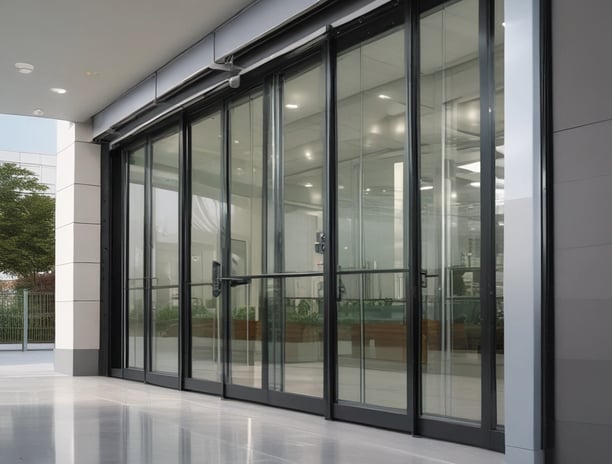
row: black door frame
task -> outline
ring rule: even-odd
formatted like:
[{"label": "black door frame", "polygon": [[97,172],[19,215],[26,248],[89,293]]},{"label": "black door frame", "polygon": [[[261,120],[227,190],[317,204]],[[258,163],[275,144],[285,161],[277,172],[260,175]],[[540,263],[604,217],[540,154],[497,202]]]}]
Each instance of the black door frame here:
[{"label": "black door frame", "polygon": [[[324,353],[324,400],[228,384],[228,343],[224,343],[222,382],[199,381],[188,377],[190,357],[189,296],[190,198],[190,124],[196,120],[194,115],[220,108],[223,121],[224,147],[222,166],[223,191],[222,232],[226,242],[230,236],[228,215],[229,175],[229,101],[246,94],[251,88],[234,95],[225,91],[207,100],[203,108],[180,112],[180,140],[179,171],[181,175],[180,199],[182,215],[180,219],[180,270],[181,325],[179,339],[179,377],[168,379],[125,367],[126,352],[122,353],[123,367],[110,370],[112,374],[166,386],[217,394],[227,398],[235,398],[321,414],[328,419],[338,419],[393,429],[503,451],[504,430],[495,428],[493,387],[495,355],[483,356],[482,423],[475,426],[465,422],[420,416],[421,299],[419,274],[408,269],[420,269],[420,189],[414,180],[419,178],[419,19],[422,13],[447,3],[440,0],[392,2],[335,30],[330,28],[323,43],[315,44],[323,53],[325,67],[326,113],[326,136],[324,225],[328,238],[323,275],[325,288]],[[406,44],[407,118],[405,176],[409,181],[404,193],[404,203],[410,209],[405,216],[405,230],[411,246],[405,247],[407,269],[393,271],[406,273],[406,294],[410,327],[407,340],[407,412],[399,414],[385,410],[337,403],[336,315],[337,273],[336,258],[337,226],[336,188],[337,182],[336,147],[336,62],[338,49],[344,49],[400,24],[405,24]],[[480,10],[479,34],[481,63],[481,107],[494,105],[494,83],[492,75],[493,29],[492,0],[479,0]],[[490,179],[482,178],[482,220],[490,222],[494,209],[494,164],[487,160],[486,150],[495,149],[490,131],[493,121],[482,119],[481,155],[483,173],[489,173]],[[482,275],[495,271],[490,261],[495,236],[490,223],[487,229],[483,221],[483,270]],[[244,82],[256,82],[253,87],[260,86],[265,76],[279,73],[279,59],[271,65],[267,65],[243,78]],[[310,45],[280,59],[280,69],[287,69],[301,62],[314,45]],[[121,217],[127,218],[127,165],[125,149],[121,155],[122,186],[124,190]],[[494,350],[494,322],[484,320],[481,339]],[[223,339],[229,341],[229,298],[224,298],[222,319]],[[123,348],[127,338],[126,309],[127,289],[122,289]],[[145,231],[150,220],[150,178],[145,189]],[[149,144],[152,135],[170,127],[165,121],[146,131],[144,142]],[[125,276],[125,244],[127,225],[122,230],[122,271]],[[491,304],[491,296],[484,288],[481,292],[482,309]],[[223,244],[224,264],[229,262],[229,242]],[[255,278],[277,278],[281,275],[265,275],[249,276]],[[282,275],[286,277],[311,276],[303,273]],[[225,294],[229,293],[229,282],[224,281]],[[145,292],[150,300],[151,282]],[[270,122],[264,113],[264,126]],[[150,147],[145,158],[150,162]],[[151,244],[149,236],[144,246]],[[145,355],[145,367],[150,362]],[[262,341],[265,351],[268,344]],[[490,289],[490,279],[485,285]],[[144,321],[147,328],[151,321]]]}]

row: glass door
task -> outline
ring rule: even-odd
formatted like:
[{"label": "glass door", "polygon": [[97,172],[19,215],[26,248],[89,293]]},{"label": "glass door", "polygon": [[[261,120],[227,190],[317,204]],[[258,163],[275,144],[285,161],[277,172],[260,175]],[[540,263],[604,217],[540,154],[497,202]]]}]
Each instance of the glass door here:
[{"label": "glass door", "polygon": [[[418,160],[420,188],[421,316],[422,353],[420,369],[420,405],[421,427],[426,433],[443,438],[445,434],[463,433],[465,441],[492,448],[503,448],[503,327],[503,171],[503,76],[503,1],[462,0],[447,3],[423,13],[419,19],[420,39],[420,147]],[[450,432],[449,420],[463,431]]]},{"label": "glass door", "polygon": [[178,389],[179,361],[180,315],[179,226],[179,131],[173,131],[145,143],[136,149],[128,151],[126,222],[126,247],[125,330],[124,376]]},{"label": "glass door", "polygon": [[[149,233],[150,237],[150,297],[148,310],[149,318],[149,362],[147,367],[151,374],[158,374],[160,382],[164,378],[174,386],[178,386],[175,379],[179,373],[179,336],[181,328],[180,318],[179,265],[179,134],[174,132],[152,141],[151,148],[151,194],[150,198],[151,218]],[[151,380],[155,381],[152,375],[147,375]]]},{"label": "glass door", "polygon": [[411,328],[408,315],[407,281],[408,273],[407,181],[405,28],[400,26],[366,39],[339,53],[337,60],[337,118],[338,122],[337,185],[338,236],[336,253],[338,265],[337,332],[337,416],[354,419],[358,413],[360,421],[384,424],[393,422],[389,415],[404,416],[396,422],[403,428],[408,428],[408,341]]},{"label": "glass door", "polygon": [[[320,59],[274,77],[267,82],[265,91],[256,91],[229,104],[228,174],[229,192],[228,235],[225,240],[228,251],[223,271],[227,300],[228,341],[227,350],[228,367],[227,388],[228,395],[302,409],[323,411],[323,331],[323,249],[315,247],[323,238],[324,172],[324,74]],[[287,394],[300,397],[289,400]]]},{"label": "glass door", "polygon": [[213,280],[211,261],[222,262],[221,243],[221,227],[223,203],[222,158],[224,139],[222,135],[222,112],[216,111],[193,122],[189,128],[190,152],[189,160],[190,194],[190,215],[189,240],[190,246],[188,272],[188,336],[186,340],[188,359],[185,375],[185,386],[190,389],[195,389],[217,393],[221,392],[223,335],[221,323],[222,298],[215,298],[213,291]]}]

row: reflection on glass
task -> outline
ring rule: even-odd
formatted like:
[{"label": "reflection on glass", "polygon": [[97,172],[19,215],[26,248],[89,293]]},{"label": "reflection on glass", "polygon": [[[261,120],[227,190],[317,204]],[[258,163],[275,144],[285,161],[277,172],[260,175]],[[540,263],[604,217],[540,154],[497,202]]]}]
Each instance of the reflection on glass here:
[{"label": "reflection on glass", "polygon": [[151,371],[175,374],[178,373],[178,348],[179,326],[179,291],[178,287],[172,287],[168,288],[160,288],[152,290],[151,324],[151,346],[152,350],[151,365]]},{"label": "reflection on glass", "polygon": [[290,278],[269,280],[267,299],[269,340],[270,376],[269,380],[270,388],[280,391],[318,397],[323,397],[323,323],[324,319],[323,298],[323,276]]},{"label": "reflection on glass", "polygon": [[[338,55],[338,233],[337,256],[341,270],[362,269],[404,269],[405,232],[404,227],[404,169],[406,126],[404,28],[398,28]],[[338,368],[338,399],[382,407],[405,409],[407,394],[406,323],[403,273],[365,273],[350,275],[340,273],[338,282],[341,299],[337,304]]]},{"label": "reflection on glass", "polygon": [[244,257],[232,250],[230,275],[258,274],[262,272],[262,240],[261,236],[262,228],[262,188],[263,172],[262,167],[263,147],[263,98],[259,93],[233,104],[230,110],[230,152],[231,160],[230,164],[231,196],[230,203],[232,239],[236,239],[244,244]]},{"label": "reflection on glass", "polygon": [[365,273],[359,274],[339,275],[339,284],[342,294],[342,299],[338,304],[338,399],[342,400],[397,409],[406,409],[407,393],[407,350],[406,346],[407,334],[406,303],[403,293],[398,293],[398,289],[404,288],[404,273]]},{"label": "reflection on glass", "polygon": [[191,189],[192,193],[191,208],[191,304],[191,376],[200,379],[214,381],[221,381],[221,367],[220,363],[221,343],[220,318],[221,298],[213,298],[211,285],[212,281],[211,269],[213,260],[220,261],[221,179],[221,159],[222,145],[220,113],[217,112],[193,124],[191,128]]},{"label": "reflection on glass", "polygon": [[178,285],[179,277],[179,255],[178,251],[179,229],[179,197],[178,193],[179,181],[179,139],[176,133],[153,142],[152,147],[152,248],[151,252],[152,272],[151,345],[151,369],[155,371],[178,374],[179,299]]},{"label": "reflection on glass", "polygon": [[144,302],[143,298],[144,278],[144,215],[145,151],[143,147],[129,154],[128,218],[127,255],[128,265],[127,274],[128,288],[141,290],[130,290],[128,294],[128,338],[127,342],[128,348],[127,367],[143,369],[144,365],[143,353],[144,349]]},{"label": "reflection on glass", "polygon": [[[263,98],[259,92],[233,104],[230,110],[230,171],[231,253],[230,274],[235,276],[259,274],[263,271],[262,256],[262,235],[263,129]],[[230,337],[231,363],[231,383],[261,388],[262,383],[261,362],[262,317],[263,313],[261,282],[254,280],[251,285],[233,287],[230,293],[231,317]]]},{"label": "reflection on glass", "polygon": [[194,124],[191,129],[191,188],[192,192],[191,207],[192,211],[191,224],[191,283],[211,283],[211,264],[213,260],[220,261],[220,234],[219,230],[221,210],[221,152],[222,148],[221,127],[221,117],[218,112]]},{"label": "reflection on glass", "polygon": [[504,217],[504,87],[504,29],[503,25],[504,19],[504,0],[495,0],[495,74],[496,88],[495,111],[495,144],[496,148],[495,161],[496,184],[495,191],[495,242],[496,264],[496,299],[497,303],[496,312],[496,380],[497,402],[497,424],[502,426],[505,422],[504,405],[504,312],[503,283]]},{"label": "reflection on glass", "polygon": [[422,291],[422,405],[422,413],[477,421],[481,420],[480,261],[480,121],[478,39],[478,0],[462,0],[423,16],[420,23],[421,37],[420,119],[421,135],[420,163],[422,240],[422,270],[427,273]]},{"label": "reflection on glass", "polygon": [[220,322],[220,310],[222,301],[220,297],[216,298],[212,297],[212,286],[208,285],[202,286],[193,285],[191,289],[191,341],[192,367],[191,376],[200,380],[221,381],[221,372],[220,357],[222,340]]},{"label": "reflection on glass", "polygon": [[234,384],[258,388],[262,388],[262,322],[264,309],[263,304],[262,279],[253,280],[251,284],[232,288],[230,294],[231,307],[230,346],[230,381]]},{"label": "reflection on glass", "polygon": [[144,289],[132,289],[128,291],[128,359],[127,366],[130,368],[137,368],[142,369],[144,365]]},{"label": "reflection on glass", "polygon": [[405,152],[406,110],[405,91],[406,87],[404,53],[404,28],[393,31],[341,54],[338,58],[338,216],[338,262],[342,269],[391,269],[404,267],[404,207],[403,203],[404,189],[403,163]]},{"label": "reflection on glass", "polygon": [[322,65],[318,65],[296,75],[283,79],[283,105],[282,112],[283,147],[281,159],[283,176],[284,248],[283,269],[276,269],[276,272],[293,271],[323,271],[323,262],[322,255],[315,252],[314,245],[316,233],[323,231],[323,172],[325,129],[325,100],[324,69]]},{"label": "reflection on glass", "polygon": [[179,160],[178,156],[179,144],[178,134],[174,134],[154,142],[152,146],[153,163],[152,182],[152,286],[178,285],[179,276],[178,255],[178,242],[179,216],[178,212],[179,200],[178,190],[179,184]]}]

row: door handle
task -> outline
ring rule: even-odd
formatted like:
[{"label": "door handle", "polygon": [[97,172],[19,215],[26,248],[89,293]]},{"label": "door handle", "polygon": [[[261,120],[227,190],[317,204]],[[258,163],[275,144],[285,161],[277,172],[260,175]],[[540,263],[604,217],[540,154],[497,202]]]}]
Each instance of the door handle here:
[{"label": "door handle", "polygon": [[428,274],[426,270],[422,270],[420,273],[420,284],[421,288],[427,288],[428,284],[427,278],[431,278],[438,277],[440,276],[437,274]]},{"label": "door handle", "polygon": [[231,277],[223,277],[221,270],[221,265],[218,261],[213,261],[212,264],[213,295],[213,297],[217,297],[221,294],[222,284],[223,281],[229,281],[231,287],[249,284],[251,281],[250,277],[243,278]]}]

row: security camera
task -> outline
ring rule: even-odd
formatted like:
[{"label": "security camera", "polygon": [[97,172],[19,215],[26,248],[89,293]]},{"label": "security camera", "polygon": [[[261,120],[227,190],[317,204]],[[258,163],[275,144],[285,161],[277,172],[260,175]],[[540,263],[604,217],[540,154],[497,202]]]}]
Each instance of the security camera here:
[{"label": "security camera", "polygon": [[228,81],[229,87],[236,89],[240,87],[240,75],[236,75],[231,77],[230,77]]}]

